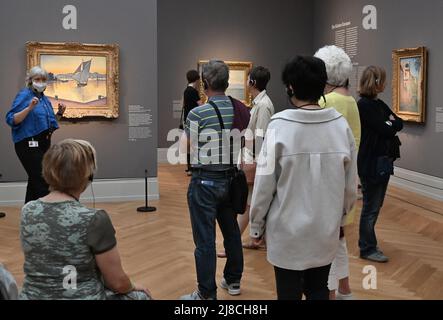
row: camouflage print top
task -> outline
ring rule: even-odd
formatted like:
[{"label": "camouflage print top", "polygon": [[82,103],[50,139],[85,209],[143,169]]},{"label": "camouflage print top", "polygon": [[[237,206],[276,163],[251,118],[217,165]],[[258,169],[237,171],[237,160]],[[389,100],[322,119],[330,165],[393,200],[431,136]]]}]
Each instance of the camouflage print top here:
[{"label": "camouflage print top", "polygon": [[54,203],[48,203],[38,200],[26,204],[22,209],[20,233],[22,246],[25,257],[24,269],[25,277],[20,299],[44,300],[49,299],[106,299],[104,284],[101,274],[96,264],[95,255],[109,251],[116,246],[115,232],[107,212],[88,208],[75,201],[69,201]]}]

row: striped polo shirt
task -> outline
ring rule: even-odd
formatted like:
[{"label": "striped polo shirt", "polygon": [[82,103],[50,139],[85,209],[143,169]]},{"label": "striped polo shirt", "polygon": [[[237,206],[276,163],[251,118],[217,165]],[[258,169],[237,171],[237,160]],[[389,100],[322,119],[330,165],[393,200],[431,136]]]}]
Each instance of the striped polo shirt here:
[{"label": "striped polo shirt", "polygon": [[[229,163],[220,164],[221,158],[223,151],[221,147],[222,136],[221,134],[222,130],[220,126],[219,119],[215,110],[209,103],[207,103],[190,111],[186,123],[185,130],[188,137],[191,137],[191,163],[193,168],[203,168],[213,170],[225,170],[229,167]],[[222,116],[225,128],[225,130],[231,130],[233,125],[234,115],[234,108],[228,96],[215,96],[208,99],[216,104]],[[199,139],[198,146],[198,153],[196,148],[197,144],[196,139]],[[224,151],[229,155],[229,148]]]}]

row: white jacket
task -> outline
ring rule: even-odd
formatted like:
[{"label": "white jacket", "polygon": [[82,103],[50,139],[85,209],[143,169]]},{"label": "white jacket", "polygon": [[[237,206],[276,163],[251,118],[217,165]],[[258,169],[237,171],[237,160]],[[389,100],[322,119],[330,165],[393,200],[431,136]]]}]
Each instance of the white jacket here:
[{"label": "white jacket", "polygon": [[[357,197],[357,152],[352,132],[345,118],[334,108],[319,110],[287,110],[273,116],[267,132],[264,144],[258,162],[251,207],[251,237],[257,238],[266,234],[268,260],[272,265],[289,270],[304,270],[328,265],[333,261],[339,244],[339,230],[343,216],[352,209]],[[269,171],[269,167],[275,161],[275,170]]]},{"label": "white jacket", "polygon": [[[253,107],[251,111],[250,121],[247,129],[251,131],[254,135],[255,139],[258,133],[257,130],[261,130],[260,137],[264,137],[272,116],[275,114],[273,103],[267,94],[266,90],[263,90],[252,102]],[[249,146],[248,144],[244,151],[244,162],[251,165],[254,161],[253,146]],[[260,153],[260,149],[258,148],[255,151],[257,155]],[[257,143],[256,147],[260,147]]]}]

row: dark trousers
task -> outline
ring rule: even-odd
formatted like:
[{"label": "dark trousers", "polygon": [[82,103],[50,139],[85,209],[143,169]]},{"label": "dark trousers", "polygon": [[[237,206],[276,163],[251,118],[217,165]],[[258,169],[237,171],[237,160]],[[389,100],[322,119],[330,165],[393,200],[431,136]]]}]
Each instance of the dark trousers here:
[{"label": "dark trousers", "polygon": [[51,144],[50,136],[46,134],[41,134],[33,139],[39,143],[38,147],[30,147],[28,142],[32,140],[32,138],[26,139],[15,144],[15,151],[28,176],[28,180],[25,203],[36,200],[49,194],[49,186],[43,178],[42,173],[42,161],[44,156]]},{"label": "dark trousers", "polygon": [[188,202],[195,246],[195,260],[199,293],[206,298],[217,298],[216,271],[216,220],[222,232],[224,240],[224,246],[226,251],[227,259],[224,271],[224,277],[228,284],[239,283],[241,279],[243,271],[243,255],[241,237],[238,224],[230,202],[230,185],[231,175],[224,173],[202,172],[194,172],[188,191]]},{"label": "dark trousers", "polygon": [[383,205],[389,181],[389,180],[383,183],[376,184],[365,178],[361,178],[363,201],[362,213],[361,214],[359,232],[359,240],[360,256],[367,256],[376,252],[377,250],[377,240],[375,230],[375,226],[381,209]]},{"label": "dark trousers", "polygon": [[283,268],[274,267],[275,272],[278,300],[301,300],[303,293],[307,300],[329,300],[329,290],[327,286],[329,273],[330,271],[331,265],[327,265],[327,266],[300,271],[281,269]]}]

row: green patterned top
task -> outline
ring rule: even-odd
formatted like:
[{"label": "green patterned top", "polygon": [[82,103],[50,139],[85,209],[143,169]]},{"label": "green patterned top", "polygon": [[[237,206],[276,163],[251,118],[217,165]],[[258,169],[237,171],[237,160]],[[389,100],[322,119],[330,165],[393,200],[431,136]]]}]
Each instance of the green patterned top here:
[{"label": "green patterned top", "polygon": [[100,271],[96,264],[95,255],[111,250],[116,246],[115,232],[108,214],[101,210],[90,209],[75,201],[69,201],[54,203],[48,203],[38,200],[26,204],[22,210],[20,232],[21,242],[25,257],[24,269],[25,277],[20,299],[44,300],[49,299],[106,299],[104,284]]}]

